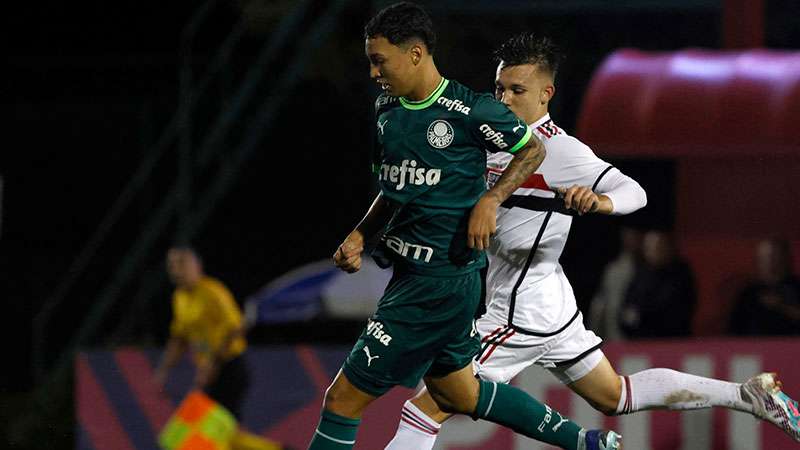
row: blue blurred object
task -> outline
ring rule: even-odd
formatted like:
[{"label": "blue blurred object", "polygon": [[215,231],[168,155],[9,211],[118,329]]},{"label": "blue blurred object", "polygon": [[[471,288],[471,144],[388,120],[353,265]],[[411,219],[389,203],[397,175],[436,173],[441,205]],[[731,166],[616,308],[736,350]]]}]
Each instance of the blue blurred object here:
[{"label": "blue blurred object", "polygon": [[333,318],[361,320],[369,317],[376,308],[377,303],[391,276],[392,271],[379,268],[370,258],[363,258],[361,270],[353,274],[348,274],[334,267],[329,259],[313,262],[295,269],[272,281],[245,300],[245,313],[249,325],[306,321],[322,315]]}]

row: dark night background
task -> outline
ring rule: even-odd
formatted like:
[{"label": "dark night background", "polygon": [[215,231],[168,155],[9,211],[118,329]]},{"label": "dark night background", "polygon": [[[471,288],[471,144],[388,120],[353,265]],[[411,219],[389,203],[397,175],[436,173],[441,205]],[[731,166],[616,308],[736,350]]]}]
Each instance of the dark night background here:
[{"label": "dark night background", "polygon": [[[202,2],[111,2],[16,3],[6,15],[7,33],[2,99],[6,116],[0,166],[3,183],[0,240],[0,282],[6,338],[0,390],[21,396],[35,387],[30,324],[67,275],[67,271],[172,118],[180,101],[181,31]],[[362,27],[379,2],[349,1],[332,30],[314,50],[288,90],[275,92],[281,76],[297,56],[316,18],[330,2],[311,1],[311,14],[265,67],[248,105],[216,147],[208,168],[193,167],[189,195],[182,198],[129,281],[120,284],[115,305],[103,318],[104,325],[82,345],[163,344],[170,290],[163,273],[163,253],[181,235],[181,217],[204,208],[203,193],[228,171],[233,171],[230,186],[190,240],[203,256],[207,272],[225,281],[240,300],[275,277],[302,264],[328,257],[366,210],[375,192],[368,171],[373,99],[377,91],[368,78],[368,66],[363,54]],[[584,90],[595,68],[612,51],[623,46],[655,50],[722,47],[721,1],[627,2],[634,7],[600,7],[608,2],[558,2],[514,2],[505,3],[475,2],[476,8],[452,8],[460,2],[428,2],[441,42],[435,59],[442,74],[483,92],[492,89],[494,68],[490,51],[510,34],[529,29],[550,35],[567,50],[550,113],[562,128],[573,133]],[[48,364],[78,328],[179,176],[180,145],[171,144],[153,170],[45,324]],[[219,44],[241,18],[247,23],[246,32],[224,68],[198,100],[192,119],[192,153],[220,110],[231,105],[231,98],[279,21],[295,1],[216,1],[210,18],[203,22],[190,48],[194,83],[206,71]],[[590,299],[604,265],[616,253],[619,218],[591,217],[576,220],[562,261],[581,303]],[[648,190],[649,206],[623,221],[641,227],[670,228],[673,220],[673,164],[667,161],[612,161]],[[800,3],[792,0],[766,0],[765,41],[770,48],[800,47]],[[250,126],[263,128],[264,136],[239,170],[231,167],[231,152],[246,139]],[[263,123],[253,123],[262,99],[277,95],[287,96],[275,116]]]}]

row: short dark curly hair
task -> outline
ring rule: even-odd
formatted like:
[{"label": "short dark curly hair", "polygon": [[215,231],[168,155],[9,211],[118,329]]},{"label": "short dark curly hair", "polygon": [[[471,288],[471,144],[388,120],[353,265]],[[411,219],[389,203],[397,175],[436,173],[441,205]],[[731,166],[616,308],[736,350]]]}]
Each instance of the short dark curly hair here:
[{"label": "short dark curly hair", "polygon": [[383,36],[393,45],[402,45],[415,38],[421,40],[425,45],[429,53],[433,55],[436,45],[436,37],[431,19],[423,8],[418,5],[407,2],[400,2],[389,6],[378,12],[365,26],[365,40],[379,36]]},{"label": "short dark curly hair", "polygon": [[502,62],[505,66],[513,66],[527,64],[537,65],[540,69],[550,73],[554,77],[555,77],[564,58],[562,51],[549,37],[538,36],[530,32],[523,32],[510,38],[494,51],[494,57],[498,63]]}]

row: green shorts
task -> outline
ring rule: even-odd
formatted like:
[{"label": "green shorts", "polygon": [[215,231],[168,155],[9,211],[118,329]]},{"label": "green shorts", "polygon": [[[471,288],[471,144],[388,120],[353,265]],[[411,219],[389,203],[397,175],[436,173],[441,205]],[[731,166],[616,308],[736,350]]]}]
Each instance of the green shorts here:
[{"label": "green shorts", "polygon": [[474,314],[481,298],[482,280],[478,271],[452,277],[435,277],[411,274],[395,274],[386,289],[376,311],[345,361],[343,371],[350,382],[363,391],[379,397],[397,384],[414,389],[423,376],[443,376],[467,366],[479,350],[479,340],[474,327]]}]

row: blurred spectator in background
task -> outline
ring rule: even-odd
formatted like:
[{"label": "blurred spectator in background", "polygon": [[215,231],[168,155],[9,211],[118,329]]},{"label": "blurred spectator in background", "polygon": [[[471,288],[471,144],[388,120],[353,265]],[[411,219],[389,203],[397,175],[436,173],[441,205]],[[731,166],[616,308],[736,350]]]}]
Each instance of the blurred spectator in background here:
[{"label": "blurred spectator in background", "polygon": [[619,325],[620,310],[628,288],[635,274],[636,267],[641,266],[642,231],[631,227],[623,227],[620,232],[621,242],[621,249],[619,255],[606,266],[598,292],[592,300],[590,310],[590,321],[592,330],[606,340],[616,340],[623,339],[624,335]]},{"label": "blurred spectator in background", "polygon": [[156,383],[163,387],[169,370],[178,362],[186,350],[190,350],[196,370],[193,388],[202,390],[210,397],[230,410],[236,417],[240,419],[240,407],[248,386],[249,378],[243,355],[247,345],[244,335],[244,326],[241,311],[230,291],[218,280],[204,274],[201,260],[195,251],[188,247],[172,247],[167,254],[167,271],[176,288],[172,298],[173,317],[170,327],[170,337],[163,357],[155,373]]},{"label": "blurred spectator in background", "polygon": [[[172,321],[170,327],[170,337],[161,362],[155,372],[155,382],[162,388],[165,384],[169,370],[177,364],[184,353],[189,350],[192,356],[196,371],[192,389],[202,390],[209,397],[229,410],[241,422],[241,406],[249,385],[249,375],[244,356],[247,345],[242,312],[232,294],[222,282],[205,274],[200,257],[191,247],[177,246],[169,249],[167,256],[167,271],[176,288],[172,298]],[[278,450],[283,448],[279,443],[264,439],[239,427],[230,443],[230,448],[234,450]]]},{"label": "blurred spectator in background", "polygon": [[648,231],[643,237],[643,264],[638,267],[627,291],[620,314],[620,326],[626,337],[631,338],[662,337],[690,336],[692,318],[696,303],[696,295],[694,277],[687,262],[678,255],[677,249],[670,234],[660,231]]},{"label": "blurred spectator in background", "polygon": [[792,257],[789,242],[781,239],[768,239],[760,242],[757,247],[755,256],[756,270],[756,278],[744,287],[738,296],[731,318],[730,329],[733,334],[742,335],[793,335],[800,334],[800,280],[793,274],[791,265]]}]

